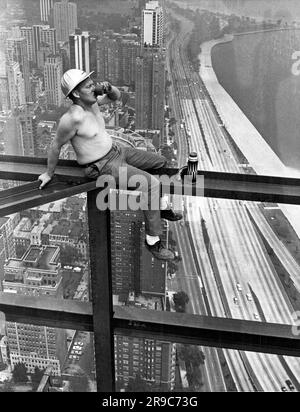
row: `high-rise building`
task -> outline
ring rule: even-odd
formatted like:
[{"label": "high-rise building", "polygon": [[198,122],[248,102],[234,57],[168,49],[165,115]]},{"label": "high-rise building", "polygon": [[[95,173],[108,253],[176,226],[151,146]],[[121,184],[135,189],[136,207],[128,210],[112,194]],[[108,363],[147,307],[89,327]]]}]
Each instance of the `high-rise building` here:
[{"label": "high-rise building", "polygon": [[20,134],[20,138],[22,150],[22,155],[25,156],[34,157],[34,142],[36,138],[37,128],[37,118],[35,114],[26,106],[28,105],[19,106],[15,112],[15,116],[17,116],[19,126]]},{"label": "high-rise building", "polygon": [[50,28],[50,26],[43,26],[41,31],[40,34],[41,38],[40,47],[38,51],[37,49],[37,67],[39,68],[43,68],[45,64],[47,57],[51,55],[56,55],[57,51],[57,47],[56,30],[55,28]]},{"label": "high-rise building", "polygon": [[142,46],[148,46],[163,47],[164,39],[164,17],[163,8],[160,6],[159,1],[152,0],[147,3],[142,13]]},{"label": "high-rise building", "polygon": [[26,38],[28,51],[28,56],[30,61],[37,67],[42,68],[44,65],[45,61],[42,57],[46,48],[48,50],[48,54],[57,54],[57,42],[56,29],[52,28],[48,25],[35,25],[31,27],[21,27],[21,32],[22,36]]},{"label": "high-rise building", "polygon": [[165,86],[165,52],[162,50],[154,48],[144,48],[142,56],[137,58],[136,63],[136,128],[141,129],[152,129],[161,131],[161,136],[163,135],[164,123]]},{"label": "high-rise building", "polygon": [[25,84],[22,72],[21,72],[19,63],[15,62],[7,62],[7,72],[8,86],[10,102],[10,109],[14,110],[18,107],[22,105],[26,104],[25,89]]},{"label": "high-rise building", "polygon": [[13,237],[13,233],[15,228],[18,224],[20,220],[20,216],[19,213],[16,213],[9,216],[10,217],[5,217],[0,219],[0,235],[3,236],[4,241],[5,257],[6,259],[13,258],[16,256],[15,245]]},{"label": "high-rise building", "polygon": [[0,110],[2,111],[6,111],[10,110],[11,105],[10,104],[9,88],[8,81],[8,77],[6,76],[0,76]]},{"label": "high-rise building", "polygon": [[27,102],[30,102],[32,100],[31,93],[30,74],[29,59],[26,38],[8,38],[6,44],[6,60],[8,64],[15,62],[19,63],[19,68],[21,72],[24,81],[25,91],[25,97]]},{"label": "high-rise building", "polygon": [[75,33],[75,29],[78,27],[77,6],[75,3],[69,3],[68,0],[62,0],[62,2],[55,2],[53,10],[54,10],[54,26],[57,31],[57,40],[60,42],[68,42],[71,34]]},{"label": "high-rise building", "polygon": [[139,292],[141,255],[141,251],[143,242],[143,217],[141,211],[136,212],[129,210],[125,211],[114,211],[111,215],[111,225],[112,229],[111,233],[112,257],[112,282],[113,294],[127,297],[130,291]]},{"label": "high-rise building", "polygon": [[103,80],[108,80],[114,84],[118,84],[119,78],[119,45],[118,41],[114,38],[104,36],[104,37],[97,41],[97,73],[99,78]]},{"label": "high-rise building", "polygon": [[122,85],[135,85],[136,59],[140,54],[140,45],[135,36],[122,35],[113,33],[114,34],[106,34],[102,36],[100,40],[97,41],[96,49],[97,57],[97,74],[100,79],[109,79],[112,83]]},{"label": "high-rise building", "polygon": [[47,104],[50,105],[58,106],[62,105],[63,101],[63,95],[61,89],[61,79],[63,72],[62,60],[60,56],[51,56],[53,57],[48,57],[45,65],[44,70],[45,88],[47,99]]},{"label": "high-rise building", "polygon": [[0,290],[2,290],[2,282],[4,279],[4,266],[5,262],[10,258],[16,258],[16,251],[14,239],[13,235],[15,227],[18,225],[20,218],[19,212],[8,217],[0,218],[0,281],[1,285],[0,286]]},{"label": "high-rise building", "polygon": [[151,0],[147,3],[143,11],[142,16],[141,56],[136,61],[136,127],[139,129],[145,129],[160,130],[163,138],[164,126],[165,85],[165,61],[164,36],[164,15],[163,10],[158,1]]},{"label": "high-rise building", "polygon": [[23,26],[25,27],[21,27],[21,36],[25,38],[26,40],[28,56],[29,60],[31,63],[35,61],[34,38],[33,40],[33,27],[27,27]]},{"label": "high-rise building", "polygon": [[[50,246],[32,246],[32,244],[21,259],[9,259],[4,268],[4,279],[2,283],[3,292],[7,293],[38,296],[51,296],[57,298],[62,298],[63,294],[62,285],[62,277],[60,273],[59,252],[59,248]],[[12,368],[17,364],[21,362],[25,364],[29,373],[33,373],[35,368],[44,369],[49,365],[53,367],[53,372],[56,376],[61,374],[61,367],[65,359],[67,351],[65,330],[61,329],[11,322],[7,322],[6,326],[10,356]]]},{"label": "high-rise building", "polygon": [[138,41],[132,40],[128,40],[124,39],[121,44],[120,54],[119,61],[120,59],[119,68],[119,75],[121,83],[127,85],[135,86],[136,72],[136,59],[140,54],[140,50]]},{"label": "high-rise building", "polygon": [[41,21],[44,22],[48,22],[49,20],[50,14],[53,7],[54,0],[40,0],[40,5]]},{"label": "high-rise building", "polygon": [[0,113],[0,121],[2,130],[2,134],[1,132],[3,143],[4,141],[5,153],[8,155],[19,155],[19,156],[23,155],[23,150],[21,141],[20,130],[20,126],[18,121],[18,117],[11,111],[6,112]]},{"label": "high-rise building", "polygon": [[70,64],[72,68],[74,68],[85,71],[89,73],[91,70],[91,49],[90,51],[91,39],[88,31],[81,31],[80,29],[76,29],[74,34],[70,35],[69,39],[70,55]]}]

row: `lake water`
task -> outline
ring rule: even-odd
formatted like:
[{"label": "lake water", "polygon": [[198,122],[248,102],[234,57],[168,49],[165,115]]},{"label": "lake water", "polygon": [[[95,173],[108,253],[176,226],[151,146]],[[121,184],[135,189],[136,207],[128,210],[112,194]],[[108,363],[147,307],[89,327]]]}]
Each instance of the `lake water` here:
[{"label": "lake water", "polygon": [[[286,166],[300,170],[300,62],[300,38],[300,30],[294,30],[272,32],[259,34],[244,35],[236,37],[232,43],[221,44],[214,47],[212,53],[213,66],[220,83],[232,97]],[[294,53],[299,51],[298,56]]]}]

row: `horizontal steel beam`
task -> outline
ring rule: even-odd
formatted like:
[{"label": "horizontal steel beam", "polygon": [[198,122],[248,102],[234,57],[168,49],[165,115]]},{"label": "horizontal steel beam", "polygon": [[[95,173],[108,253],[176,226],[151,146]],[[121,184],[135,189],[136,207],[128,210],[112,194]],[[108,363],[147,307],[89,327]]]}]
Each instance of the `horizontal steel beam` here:
[{"label": "horizontal steel beam", "polygon": [[81,193],[87,192],[96,188],[96,182],[94,181],[73,185],[65,181],[61,181],[54,179],[47,187],[42,190],[39,190],[40,182],[29,183],[6,190],[0,192],[0,217],[7,216],[13,213],[19,212],[27,209],[43,205]]},{"label": "horizontal steel beam", "polygon": [[[266,202],[296,204],[300,204],[300,179],[296,179],[283,177],[240,174],[200,171],[198,171],[198,175],[204,177],[204,196],[209,197]],[[37,180],[38,176],[45,171],[47,159],[26,158],[18,156],[0,156],[0,179],[23,181],[32,181]],[[56,170],[56,174],[58,182],[65,182],[71,185],[77,185],[90,182],[84,176],[83,170],[78,165],[76,161],[72,161],[60,160]],[[172,176],[178,174],[179,169],[160,169],[158,174]],[[157,174],[158,170],[149,170],[150,173]],[[194,189],[193,196],[198,195]],[[172,187],[170,193],[174,193]]]},{"label": "horizontal steel beam", "polygon": [[[35,181],[42,173],[46,171],[47,159],[39,158],[33,158],[18,156],[6,156],[0,155],[0,179],[20,181]],[[79,167],[76,161],[59,160],[55,173],[61,177],[65,177],[71,181],[78,181],[86,180],[84,177],[83,169]]]},{"label": "horizontal steel beam", "polygon": [[122,307],[115,308],[114,327],[115,333],[134,337],[150,337],[177,343],[230,349],[265,353],[300,357],[300,337],[296,337],[292,332],[292,326],[257,322],[242,320],[202,316],[196,315],[176,313],[153,311]]},{"label": "horizontal steel beam", "polygon": [[[257,352],[300,357],[300,338],[292,334],[292,326],[213,317],[206,317],[195,315],[145,310],[120,306],[114,306],[113,330],[115,334],[120,334],[125,336],[154,338],[170,342]],[[93,325],[92,304],[73,300],[63,300],[41,297],[33,297],[18,295],[13,295],[1,292],[0,297],[0,311],[4,312],[8,321],[78,330],[93,331]]]},{"label": "horizontal steel beam", "polygon": [[293,180],[289,179],[280,179],[274,178],[274,180],[265,181],[257,176],[257,180],[239,179],[234,179],[232,175],[228,174],[227,176],[204,176],[204,196],[206,197],[253,201],[276,203],[295,204],[300,204],[300,180],[296,179]]},{"label": "horizontal steel beam", "polygon": [[7,321],[44,326],[67,329],[81,330],[93,332],[92,319],[92,304],[88,302],[83,302],[75,300],[70,300],[58,299],[47,297],[34,297],[0,292],[0,312],[4,312]]}]

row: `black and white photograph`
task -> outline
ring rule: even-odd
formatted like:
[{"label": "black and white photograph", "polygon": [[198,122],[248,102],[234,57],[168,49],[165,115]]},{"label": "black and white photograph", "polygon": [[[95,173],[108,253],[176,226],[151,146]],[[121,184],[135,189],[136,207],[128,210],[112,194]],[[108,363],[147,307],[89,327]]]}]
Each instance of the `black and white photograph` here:
[{"label": "black and white photograph", "polygon": [[94,406],[105,408],[200,408],[204,392],[300,392],[300,0],[0,0],[0,392],[63,392],[98,393]]}]

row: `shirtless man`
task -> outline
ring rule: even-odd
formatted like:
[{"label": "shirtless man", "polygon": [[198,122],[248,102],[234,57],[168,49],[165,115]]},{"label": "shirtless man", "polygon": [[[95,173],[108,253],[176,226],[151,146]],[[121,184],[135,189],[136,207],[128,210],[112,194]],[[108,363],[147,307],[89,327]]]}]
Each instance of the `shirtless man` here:
[{"label": "shirtless man", "polygon": [[[125,148],[115,143],[105,129],[105,123],[99,106],[121,99],[121,94],[119,90],[106,81],[96,86],[88,73],[79,70],[73,69],[66,72],[62,78],[61,84],[64,95],[72,100],[73,104],[60,120],[55,138],[52,143],[49,153],[47,171],[38,178],[41,182],[40,189],[50,182],[55,172],[62,146],[69,142],[72,144],[77,157],[78,164],[84,168],[85,175],[91,179],[96,179],[101,175],[112,175],[118,184],[120,167],[126,167],[127,177],[139,175],[145,177],[147,184],[144,188],[140,184],[141,198],[144,192],[148,194],[146,198],[149,206],[153,197],[159,196],[159,181],[153,176],[144,171],[148,169],[159,169],[165,166],[167,160],[160,155],[131,148]],[[148,210],[144,210],[146,233],[145,246],[157,259],[169,261],[175,259],[174,253],[163,245],[160,239],[161,229],[161,218],[173,221],[179,220],[183,217],[167,208],[163,210],[153,210],[149,207]]]}]

